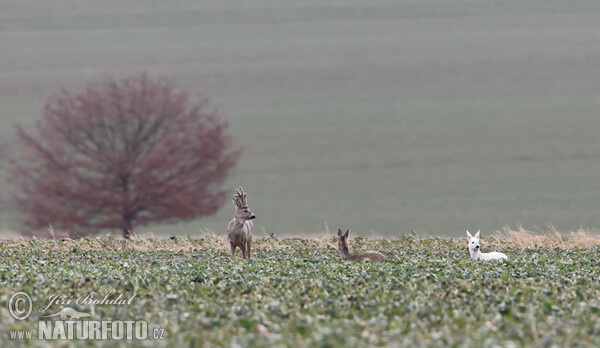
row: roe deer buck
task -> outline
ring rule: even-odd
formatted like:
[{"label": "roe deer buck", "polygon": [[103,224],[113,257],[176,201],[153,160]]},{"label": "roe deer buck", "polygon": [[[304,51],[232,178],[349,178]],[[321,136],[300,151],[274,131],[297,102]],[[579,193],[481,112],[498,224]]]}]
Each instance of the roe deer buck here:
[{"label": "roe deer buck", "polygon": [[378,252],[370,251],[358,254],[350,254],[347,241],[350,229],[348,229],[343,235],[341,229],[338,229],[338,235],[337,233],[338,241],[338,249],[342,260],[361,261],[367,258],[371,259],[374,261],[379,261],[385,258],[385,256]]},{"label": "roe deer buck", "polygon": [[234,192],[233,203],[236,208],[236,213],[234,218],[229,223],[227,232],[231,250],[231,259],[234,259],[236,247],[239,247],[242,251],[242,255],[243,259],[249,259],[251,256],[251,249],[252,237],[253,223],[251,220],[255,218],[255,216],[249,209],[247,204],[246,195],[241,186]]}]

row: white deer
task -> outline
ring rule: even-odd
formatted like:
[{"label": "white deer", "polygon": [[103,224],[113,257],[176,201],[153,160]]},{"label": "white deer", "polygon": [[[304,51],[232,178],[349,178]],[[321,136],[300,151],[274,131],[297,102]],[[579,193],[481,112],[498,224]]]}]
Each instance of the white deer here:
[{"label": "white deer", "polygon": [[480,230],[473,237],[467,229],[466,233],[468,238],[468,248],[472,259],[477,260],[479,259],[486,260],[507,259],[508,257],[503,253],[498,252],[482,253],[480,249]]},{"label": "white deer", "polygon": [[229,223],[227,232],[231,250],[231,259],[234,259],[236,247],[239,247],[242,251],[242,255],[243,259],[249,259],[251,256],[251,247],[252,239],[253,223],[251,220],[255,218],[255,216],[249,209],[247,203],[246,195],[241,186],[234,192],[233,203],[236,208],[235,216]]}]

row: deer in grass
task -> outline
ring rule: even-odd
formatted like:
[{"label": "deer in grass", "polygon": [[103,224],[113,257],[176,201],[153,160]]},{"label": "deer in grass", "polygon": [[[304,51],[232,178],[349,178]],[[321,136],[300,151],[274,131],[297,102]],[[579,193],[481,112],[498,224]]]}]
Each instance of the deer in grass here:
[{"label": "deer in grass", "polygon": [[338,248],[340,256],[342,260],[361,261],[368,258],[374,261],[379,261],[385,258],[385,256],[379,252],[369,251],[363,253],[355,254],[350,254],[348,245],[347,241],[349,234],[350,228],[343,234],[340,228],[337,233],[338,241]]},{"label": "deer in grass", "polygon": [[229,222],[227,232],[231,250],[231,259],[233,260],[235,255],[236,247],[241,248],[243,259],[250,259],[251,255],[251,249],[253,225],[254,214],[248,209],[246,194],[240,185],[235,192],[233,199],[233,204],[236,209],[235,217]]},{"label": "deer in grass", "polygon": [[508,259],[507,255],[503,253],[499,252],[493,252],[485,253],[481,252],[480,247],[480,230],[473,237],[468,230],[466,232],[468,241],[468,249],[472,259],[475,260],[491,260]]}]

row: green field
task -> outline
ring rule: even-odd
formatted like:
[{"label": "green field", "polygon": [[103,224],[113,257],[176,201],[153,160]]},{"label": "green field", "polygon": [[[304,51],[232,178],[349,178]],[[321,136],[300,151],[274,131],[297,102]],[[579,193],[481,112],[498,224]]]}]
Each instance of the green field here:
[{"label": "green field", "polygon": [[[125,343],[132,346],[255,347],[366,347],[379,346],[402,347],[426,346],[445,347],[594,347],[600,344],[600,296],[598,247],[538,248],[518,248],[502,239],[489,238],[481,243],[485,251],[500,250],[508,255],[509,261],[474,262],[466,255],[466,239],[423,238],[404,236],[394,240],[353,238],[349,242],[352,251],[379,250],[388,257],[378,264],[367,261],[362,263],[342,262],[336,250],[335,238],[303,239],[264,238],[256,241],[253,260],[230,262],[225,240],[215,235],[206,235],[201,238],[121,241],[110,238],[84,239],[73,241],[0,241],[0,309],[0,343],[1,347],[42,346],[46,343],[38,340],[10,340],[10,330],[33,330],[37,336],[38,320],[59,320],[41,317],[56,312],[64,306],[48,301],[55,295],[74,300],[91,295],[98,300],[113,291],[127,299],[134,298],[126,305],[69,306],[80,312],[93,314],[88,320],[145,320],[150,328],[164,328],[166,335],[163,341],[53,341],[60,346],[120,346]],[[33,300],[31,316],[21,321],[13,320],[6,309],[10,298],[16,290],[26,291]],[[568,237],[562,236],[557,240],[564,243]]]},{"label": "green field", "polygon": [[[413,229],[420,235],[462,236],[465,229],[480,229],[485,233],[516,225],[544,228],[549,223],[564,231],[598,227],[600,152],[600,97],[600,1],[531,0],[309,1],[296,2],[150,1],[2,0],[0,6],[0,132],[4,151],[12,144],[12,121],[30,125],[40,116],[46,100],[64,87],[74,92],[106,75],[121,78],[144,71],[169,77],[179,87],[203,94],[227,121],[236,144],[245,150],[227,188],[245,187],[259,235],[321,235],[326,228],[352,227],[355,235],[399,236]],[[234,210],[228,203],[214,216],[172,226],[150,226],[138,229],[139,235],[198,235],[203,228],[223,234]],[[7,231],[19,228],[14,215],[6,211],[0,217],[0,228]],[[10,191],[6,184],[0,184],[1,192]]]}]

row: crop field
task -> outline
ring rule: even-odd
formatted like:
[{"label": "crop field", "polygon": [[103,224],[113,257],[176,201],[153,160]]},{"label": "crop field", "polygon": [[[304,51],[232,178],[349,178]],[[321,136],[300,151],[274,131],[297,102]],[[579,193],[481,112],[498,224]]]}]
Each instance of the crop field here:
[{"label": "crop field", "polygon": [[[229,123],[234,144],[245,149],[235,172],[226,182],[226,188],[245,187],[257,218],[255,222],[259,235],[319,236],[325,224],[352,227],[359,235],[393,237],[415,230],[418,235],[461,236],[466,228],[496,231],[506,225],[544,228],[549,223],[561,230],[600,227],[597,211],[600,202],[598,174],[600,170],[599,103],[600,81],[600,2],[593,0],[482,0],[399,0],[304,1],[300,3],[265,0],[245,3],[217,1],[151,0],[87,2],[68,0],[3,0],[0,13],[0,132],[3,152],[11,145],[12,121],[30,127],[42,113],[44,103],[62,88],[76,92],[107,74],[118,79],[142,72],[169,77],[175,85],[203,95]],[[136,231],[143,236],[198,235],[203,228],[223,233],[234,212],[229,201],[216,215],[173,226],[147,226]],[[15,230],[20,226],[13,212],[0,212],[1,230]],[[2,179],[0,193],[11,191]]]},{"label": "crop field", "polygon": [[[596,233],[581,231],[566,236],[553,233],[539,237],[529,231],[509,231],[482,240],[483,251],[500,250],[508,255],[509,261],[477,262],[470,260],[466,251],[466,239],[424,238],[409,235],[394,239],[351,238],[349,244],[352,251],[379,250],[387,256],[382,262],[341,262],[332,236],[309,239],[268,237],[256,240],[253,259],[230,261],[225,239],[209,233],[199,238],[181,238],[123,241],[107,237],[70,240],[25,240],[0,242],[0,343],[1,347],[43,346],[51,341],[10,339],[9,332],[16,330],[33,330],[37,336],[38,321],[50,320],[41,316],[57,312],[62,306],[48,301],[57,295],[74,301],[68,306],[93,316],[82,320],[145,320],[151,330],[160,329],[163,340],[97,341],[60,340],[51,342],[60,346],[118,346],[124,343],[134,346],[314,347],[427,346],[463,347],[534,347],[571,346],[590,347],[600,345],[600,239]],[[32,300],[32,314],[23,321],[13,320],[7,311],[7,302],[16,290],[27,292]],[[76,305],[74,300],[91,295],[99,299],[113,292],[131,300],[126,304]]]},{"label": "crop field", "polygon": [[[47,101],[63,88],[76,93],[107,75],[119,80],[142,72],[169,78],[174,85],[206,99],[228,123],[234,146],[244,149],[238,165],[223,187],[229,191],[243,185],[256,218],[252,260],[230,259],[224,230],[235,212],[229,200],[217,214],[173,225],[136,226],[134,240],[121,240],[108,234],[72,240],[58,230],[51,240],[18,238],[19,217],[9,209],[11,189],[0,171],[0,347],[94,346],[185,347],[600,347],[600,216],[600,136],[600,1],[594,0],[308,0],[299,2],[266,0],[244,2],[164,0],[0,0],[0,169],[5,164],[3,154],[14,150],[14,122],[32,130]],[[147,336],[121,340],[63,340],[60,323],[136,323]],[[381,262],[341,262],[330,228],[352,228],[349,244],[352,251],[377,250],[387,257]],[[465,229],[483,231],[482,250],[507,253],[508,261],[472,262],[466,249]],[[111,337],[124,332],[110,329]],[[29,298],[31,313],[24,313]]]}]

